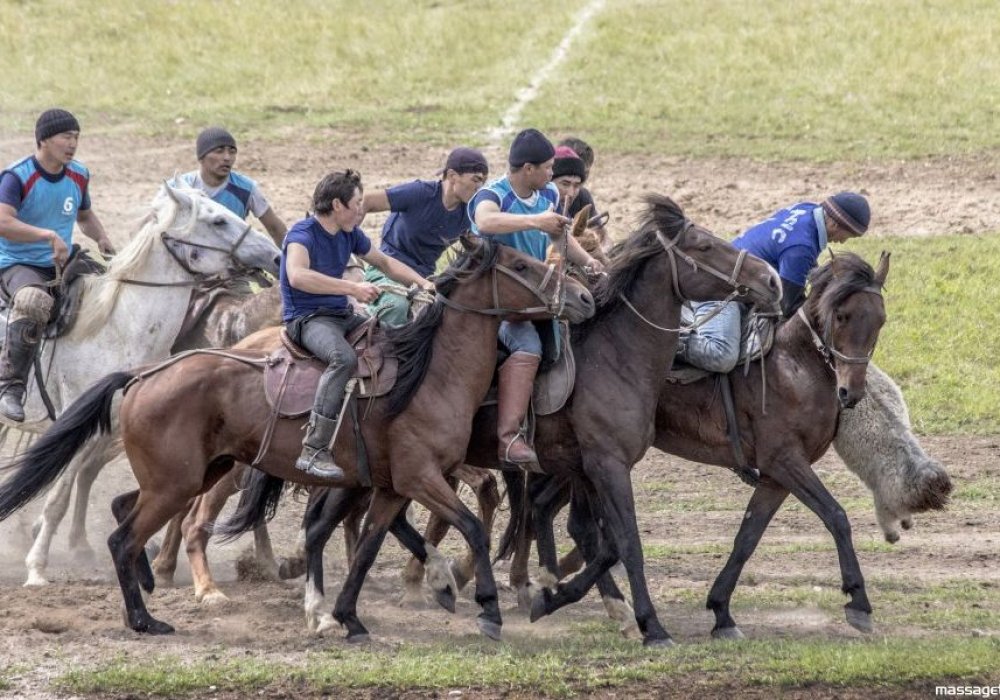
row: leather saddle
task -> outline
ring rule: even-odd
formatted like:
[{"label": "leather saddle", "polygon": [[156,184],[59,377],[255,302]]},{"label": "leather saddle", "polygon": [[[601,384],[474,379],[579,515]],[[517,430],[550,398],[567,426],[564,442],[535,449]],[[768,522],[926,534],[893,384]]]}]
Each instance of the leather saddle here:
[{"label": "leather saddle", "polygon": [[[772,317],[759,316],[751,313],[743,316],[741,328],[741,349],[737,368],[747,363],[756,361],[766,356],[772,348],[776,324]],[[666,377],[668,383],[686,385],[711,376],[716,373],[684,363],[678,356]],[[687,323],[693,322],[693,316],[682,313],[682,322]]]},{"label": "leather saddle", "polygon": [[[320,376],[326,369],[327,365],[300,346],[294,343],[283,328],[281,335],[281,347],[269,355],[264,371],[265,393],[269,405],[281,418],[296,418],[308,414],[312,409]],[[347,337],[358,355],[358,368],[353,376],[357,381],[357,387],[354,394],[355,398],[372,398],[381,396],[389,392],[395,383],[398,371],[398,358],[384,354],[385,345],[375,318],[371,318],[349,333]]]}]

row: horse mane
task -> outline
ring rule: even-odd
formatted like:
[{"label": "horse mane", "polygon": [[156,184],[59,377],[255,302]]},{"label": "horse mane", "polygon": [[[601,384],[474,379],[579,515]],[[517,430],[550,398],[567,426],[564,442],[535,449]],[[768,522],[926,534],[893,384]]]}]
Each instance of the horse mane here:
[{"label": "horse mane", "polygon": [[[439,298],[412,322],[399,327],[387,330],[386,334],[392,351],[398,360],[398,372],[396,382],[387,397],[388,401],[387,416],[393,418],[405,410],[426,376],[432,354],[429,347],[440,325],[446,305]],[[455,259],[436,280],[436,291],[443,296],[448,296],[461,282],[475,279],[492,269],[499,254],[499,245],[490,239],[483,238],[478,265],[471,252],[465,252]]]},{"label": "horse mane", "polygon": [[806,313],[817,319],[819,328],[826,327],[837,307],[853,294],[869,287],[878,287],[875,270],[859,255],[849,252],[837,253],[833,260],[811,272],[808,278],[810,290],[805,302]]},{"label": "horse mane", "polygon": [[[105,273],[98,275],[84,275],[81,279],[83,285],[81,310],[69,336],[78,339],[89,337],[104,325],[116,305],[124,280],[128,279],[144,264],[157,240],[159,234],[170,228],[180,207],[170,196],[157,196],[151,205],[149,211],[138,220],[136,231],[131,235],[129,243],[111,260]],[[187,192],[191,196],[196,191],[191,190]],[[196,197],[192,196],[192,201],[197,201]]]},{"label": "horse mane", "polygon": [[606,269],[606,276],[602,276],[592,289],[595,301],[596,311],[592,318],[573,326],[574,335],[578,333],[584,334],[620,305],[622,296],[628,296],[645,263],[664,249],[656,234],[657,230],[669,239],[681,233],[687,221],[682,209],[673,199],[663,195],[649,194],[644,199],[647,206],[638,227],[628,238],[614,246],[608,253],[610,262]]}]

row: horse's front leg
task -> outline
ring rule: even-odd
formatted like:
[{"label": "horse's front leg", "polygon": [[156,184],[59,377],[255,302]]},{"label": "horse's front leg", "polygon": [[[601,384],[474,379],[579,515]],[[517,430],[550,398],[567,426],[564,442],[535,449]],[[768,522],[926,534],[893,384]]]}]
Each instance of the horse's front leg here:
[{"label": "horse's front leg", "polygon": [[41,513],[36,521],[33,531],[34,540],[25,559],[27,571],[26,587],[43,586],[49,583],[45,576],[52,540],[59,525],[68,510],[73,484],[77,473],[84,461],[85,455],[78,454],[70,463],[65,472],[56,482],[47,497]]},{"label": "horse's front leg", "polygon": [[[160,550],[151,564],[155,579],[157,585],[164,587],[173,586],[178,554],[183,539],[182,534],[182,523],[186,514],[184,511],[174,516],[170,521],[165,531]],[[193,507],[196,499],[189,505],[189,509]]]},{"label": "horse's front leg", "polygon": [[835,540],[842,577],[842,591],[852,599],[845,606],[846,621],[853,627],[865,633],[872,631],[871,608],[857,556],[853,544],[850,523],[844,510],[823,484],[807,462],[804,460],[788,463],[771,475],[820,518]]},{"label": "horse's front leg", "polygon": [[572,486],[567,479],[559,477],[529,475],[528,480],[529,499],[531,503],[531,520],[534,530],[540,569],[535,578],[543,588],[553,590],[560,579],[559,573],[558,554],[555,541],[554,528],[554,520],[558,512],[571,500]]},{"label": "horse's front leg", "polygon": [[766,475],[763,475],[748,504],[730,555],[724,567],[716,579],[711,589],[705,606],[714,612],[716,620],[711,637],[718,639],[742,639],[743,635],[730,613],[731,597],[745,563],[749,560],[773,516],[784,501],[788,494],[788,490]]},{"label": "horse's front leg", "polygon": [[[422,585],[425,573],[424,560],[414,555],[410,559],[405,566],[402,575],[404,587],[404,595],[400,602],[401,606],[416,607],[422,607],[424,603]],[[449,524],[432,512],[429,516],[421,541],[436,548],[444,538],[450,528]],[[456,489],[458,485],[457,479],[449,477],[448,482],[452,489]]]},{"label": "horse's front leg", "polygon": [[96,556],[88,541],[86,529],[86,518],[89,507],[89,500],[92,487],[98,475],[109,460],[110,455],[95,453],[89,457],[85,463],[81,465],[75,481],[76,489],[72,519],[68,539],[69,545],[75,560],[85,562],[92,562]]}]

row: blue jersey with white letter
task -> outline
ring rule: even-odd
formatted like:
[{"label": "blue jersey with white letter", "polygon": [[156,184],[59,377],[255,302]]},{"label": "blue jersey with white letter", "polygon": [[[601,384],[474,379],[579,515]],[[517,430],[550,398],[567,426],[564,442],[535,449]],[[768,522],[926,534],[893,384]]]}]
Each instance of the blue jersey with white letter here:
[{"label": "blue jersey with white letter", "polygon": [[[475,210],[477,205],[486,199],[496,202],[503,213],[522,214],[538,214],[555,209],[559,198],[558,188],[550,182],[543,189],[536,191],[527,199],[520,198],[514,191],[507,176],[484,185],[468,204],[473,234],[482,235],[475,223]],[[550,239],[546,233],[538,229],[525,229],[515,233],[507,234],[498,234],[491,237],[498,243],[510,246],[539,260],[545,261]]]},{"label": "blue jersey with white letter", "polygon": [[[17,211],[17,219],[26,224],[55,231],[69,248],[72,244],[73,229],[79,211],[91,208],[88,192],[89,172],[85,166],[74,160],[67,164],[60,173],[54,175],[44,170],[33,155],[11,165],[0,174],[0,202],[7,204]],[[47,242],[16,242],[0,237],[0,269],[16,264],[25,264],[43,267],[53,267],[52,246]]]},{"label": "blue jersey with white letter", "polygon": [[781,210],[765,221],[750,228],[731,242],[734,247],[745,250],[769,263],[779,274],[782,279],[804,288],[809,273],[816,265],[820,255],[827,244],[827,234],[821,205],[803,202]]}]

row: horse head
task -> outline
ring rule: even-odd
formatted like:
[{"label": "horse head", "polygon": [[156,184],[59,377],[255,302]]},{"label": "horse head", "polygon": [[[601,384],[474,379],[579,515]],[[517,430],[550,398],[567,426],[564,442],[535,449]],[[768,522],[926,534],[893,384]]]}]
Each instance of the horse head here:
[{"label": "horse head", "polygon": [[851,253],[840,253],[829,263],[815,270],[809,277],[810,294],[799,313],[810,327],[816,344],[826,356],[836,375],[837,396],[843,408],[853,408],[864,395],[868,363],[873,355],[880,331],[886,319],[882,290],[889,270],[889,254],[883,251],[876,271],[858,255]]},{"label": "horse head", "polygon": [[237,273],[250,270],[261,270],[277,275],[280,251],[269,237],[253,228],[228,209],[212,200],[199,190],[177,187],[165,182],[153,205],[168,203],[173,205],[172,222],[161,235],[164,245],[181,267],[195,276],[208,276]]},{"label": "horse head", "polygon": [[[593,315],[595,307],[593,297],[584,284],[561,273],[554,265],[545,263],[505,245],[501,245],[489,239],[466,236],[461,239],[465,252],[438,280],[438,293],[448,298],[449,305],[498,316],[505,320],[518,321],[551,318],[564,318],[574,323],[585,320]],[[482,280],[482,284],[469,284],[475,280]]]}]

